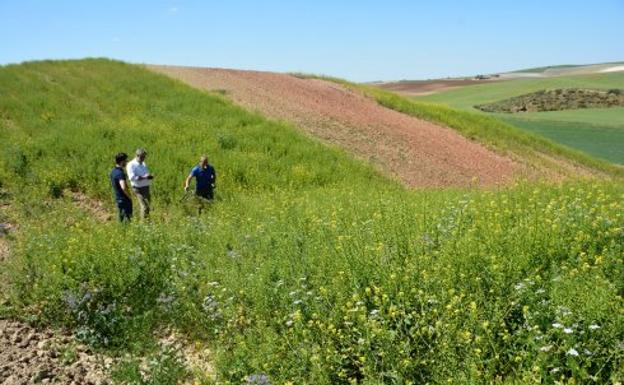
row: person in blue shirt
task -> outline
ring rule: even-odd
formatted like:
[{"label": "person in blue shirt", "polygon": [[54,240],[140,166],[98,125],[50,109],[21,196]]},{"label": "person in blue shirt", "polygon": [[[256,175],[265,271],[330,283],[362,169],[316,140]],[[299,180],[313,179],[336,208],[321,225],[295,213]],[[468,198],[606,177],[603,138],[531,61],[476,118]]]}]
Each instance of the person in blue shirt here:
[{"label": "person in blue shirt", "polygon": [[122,152],[117,154],[115,157],[115,166],[110,174],[110,178],[114,196],[116,201],[119,212],[119,222],[130,221],[132,216],[132,201],[129,194],[129,190],[126,175],[124,170],[127,163],[128,155]]},{"label": "person in blue shirt", "polygon": [[188,190],[192,179],[195,178],[196,182],[196,187],[195,192],[196,196],[212,201],[214,197],[214,189],[216,186],[216,173],[214,167],[208,163],[208,156],[201,156],[199,164],[194,167],[186,179],[184,188],[186,192]]}]

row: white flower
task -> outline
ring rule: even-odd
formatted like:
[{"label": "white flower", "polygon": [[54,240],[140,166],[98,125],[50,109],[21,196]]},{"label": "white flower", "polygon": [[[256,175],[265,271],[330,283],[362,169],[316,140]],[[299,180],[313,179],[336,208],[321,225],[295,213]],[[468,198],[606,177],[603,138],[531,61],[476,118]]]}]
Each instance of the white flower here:
[{"label": "white flower", "polygon": [[291,291],[289,294],[289,296],[294,296],[299,292],[297,291]]},{"label": "white flower", "polygon": [[537,290],[536,289],[536,294],[541,294],[545,293],[545,290],[541,288]]},{"label": "white flower", "polygon": [[600,326],[595,324],[591,324],[590,326],[589,324],[589,329],[591,330],[595,330],[600,329]]},{"label": "white flower", "polygon": [[556,367],[557,368],[553,368],[550,372],[550,373],[554,373],[552,374],[559,372],[560,370],[560,368]]},{"label": "white flower", "polygon": [[524,289],[525,286],[524,283],[519,283],[514,286],[515,290],[520,290]]},{"label": "white flower", "polygon": [[570,328],[564,328],[563,331],[565,334],[572,334],[573,332],[574,331]]},{"label": "white flower", "polygon": [[369,314],[371,315],[369,316],[377,316],[379,314],[379,310],[377,309],[373,309],[375,310],[371,310]]},{"label": "white flower", "polygon": [[541,353],[542,352],[547,352],[551,350],[552,349],[552,345],[546,345],[548,346],[544,346],[539,349]]},{"label": "white flower", "polygon": [[579,354],[577,350],[573,348],[569,349],[566,353],[566,355],[575,356],[573,357],[579,356]]},{"label": "white flower", "polygon": [[296,300],[292,303],[295,305],[299,305],[303,303],[303,301],[301,300]]},{"label": "white flower", "polygon": [[291,327],[293,325],[294,321],[293,320],[289,320],[285,322],[286,326]]},{"label": "white flower", "polygon": [[584,350],[584,354],[588,356],[591,356],[593,353],[589,350],[585,348]]},{"label": "white flower", "polygon": [[563,328],[563,325],[559,323],[554,323],[553,322],[552,327],[557,328]]}]

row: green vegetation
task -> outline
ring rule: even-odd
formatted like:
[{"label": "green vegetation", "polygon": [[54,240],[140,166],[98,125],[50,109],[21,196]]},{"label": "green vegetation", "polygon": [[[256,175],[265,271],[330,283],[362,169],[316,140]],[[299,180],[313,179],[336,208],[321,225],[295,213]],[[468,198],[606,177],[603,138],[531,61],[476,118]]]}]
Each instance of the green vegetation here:
[{"label": "green vegetation", "polygon": [[[538,133],[551,140],[582,151],[595,157],[624,165],[624,143],[623,139],[624,125],[624,108],[610,108],[608,109],[593,109],[569,111],[553,111],[516,114],[512,117],[499,114],[490,115],[529,132]],[[565,88],[590,88],[607,90],[624,88],[624,71],[600,74],[512,80],[464,87],[417,98],[419,102],[438,103],[467,111],[486,114],[474,108],[476,105],[492,103],[542,90]]]},{"label": "green vegetation", "polygon": [[[542,120],[575,123],[579,123],[589,125],[596,125],[604,127],[624,127],[624,122],[622,122],[621,117],[624,116],[624,107],[615,107],[607,109],[599,108],[593,108],[574,110],[537,112],[533,113],[522,113],[522,115],[516,115],[513,117],[519,117],[525,121]],[[510,116],[506,114],[492,114],[492,116],[505,118]]]},{"label": "green vegetation", "polygon": [[542,112],[570,110],[592,108],[605,108],[624,107],[624,90],[619,89],[599,90],[567,88],[563,89],[544,90],[511,98],[483,105],[477,105],[474,107],[484,112],[505,113]]},{"label": "green vegetation", "polygon": [[557,69],[567,69],[580,67],[583,65],[552,65],[554,66],[533,67],[531,68],[512,71],[512,73],[542,73],[546,71],[546,70]]},{"label": "green vegetation", "polygon": [[559,142],[570,147],[579,149],[589,154],[594,154],[601,158],[615,163],[624,164],[624,152],[621,147],[624,142],[624,126],[596,125],[587,123],[569,122],[559,120],[541,119],[534,120],[505,116],[500,118],[512,125],[541,135],[551,140]]},{"label": "green vegetation", "polygon": [[582,69],[586,67],[613,65],[613,66],[618,65],[624,64],[624,62],[608,62],[606,63],[587,64],[573,65],[556,65],[530,68],[513,71],[510,73],[534,73],[557,72],[565,72],[565,70],[569,70]]},{"label": "green vegetation", "polygon": [[615,72],[600,74],[541,78],[531,79],[521,79],[487,83],[462,87],[415,98],[419,101],[442,104],[455,108],[466,110],[477,111],[474,106],[480,104],[486,104],[542,90],[568,88],[599,89],[607,90],[617,88],[624,88],[624,72]]},{"label": "green vegetation", "polygon": [[[520,155],[527,161],[532,162],[534,167],[541,168],[548,167],[540,153],[552,156],[560,157],[587,167],[615,176],[624,176],[624,169],[586,155],[586,154],[561,145],[539,135],[514,127],[512,119],[510,124],[482,113],[457,110],[441,105],[421,103],[391,92],[368,86],[354,84],[343,80],[326,77],[320,77],[326,80],[333,81],[363,92],[376,100],[379,104],[403,113],[440,124],[454,129],[466,137],[478,140],[488,145],[499,152]],[[620,153],[616,148],[615,150],[616,157]],[[534,131],[541,134],[539,130]]]},{"label": "green vegetation", "polygon": [[[610,383],[624,380],[624,264],[624,186],[619,182],[571,182],[557,186],[520,184],[497,191],[409,191],[375,173],[371,167],[302,135],[288,125],[273,122],[234,107],[220,95],[204,93],[137,67],[103,59],[65,62],[40,62],[0,68],[0,179],[3,203],[10,204],[9,220],[20,225],[12,240],[13,256],[0,266],[4,280],[9,283],[7,312],[38,322],[71,327],[79,338],[101,348],[142,354],[156,329],[174,328],[213,348],[218,384],[237,384],[268,379],[274,384],[429,384],[518,383]],[[108,174],[113,153],[140,145],[149,149],[148,162],[156,175],[154,190],[156,206],[152,223],[123,225],[102,221],[69,198],[68,189],[83,192],[92,198],[110,202]],[[202,217],[187,216],[179,200],[184,175],[200,153],[208,152],[219,173],[218,200]],[[189,375],[175,352],[165,352],[145,379],[134,360],[126,361],[112,373],[116,382],[172,383]],[[507,127],[492,118],[392,99],[394,105],[469,128],[477,122],[487,122],[475,135],[491,135]],[[520,145],[504,136],[501,144]]]}]

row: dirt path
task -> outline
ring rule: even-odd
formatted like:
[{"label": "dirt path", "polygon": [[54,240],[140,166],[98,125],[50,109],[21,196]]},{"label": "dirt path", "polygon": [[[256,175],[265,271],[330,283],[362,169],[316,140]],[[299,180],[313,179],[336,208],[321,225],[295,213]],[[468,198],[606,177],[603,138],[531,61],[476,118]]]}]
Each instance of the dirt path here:
[{"label": "dirt path", "polygon": [[398,177],[410,187],[439,187],[479,185],[488,186],[504,183],[525,172],[523,167],[506,157],[496,154],[478,143],[466,139],[453,130],[382,107],[360,93],[330,82],[316,79],[301,79],[290,75],[265,72],[166,66],[147,66],[151,70],[171,76],[200,89],[223,92],[236,103],[248,109],[258,111],[267,116],[291,122],[305,131],[327,142],[338,145],[375,164],[385,171]]}]

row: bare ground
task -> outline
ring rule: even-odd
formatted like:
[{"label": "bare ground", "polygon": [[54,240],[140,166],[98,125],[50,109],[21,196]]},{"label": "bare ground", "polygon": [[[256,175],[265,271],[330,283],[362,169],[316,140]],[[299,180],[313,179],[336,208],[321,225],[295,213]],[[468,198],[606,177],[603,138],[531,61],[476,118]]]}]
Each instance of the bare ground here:
[{"label": "bare ground", "polygon": [[81,192],[77,191],[69,191],[70,196],[75,205],[76,205],[85,211],[89,213],[95,218],[102,222],[109,221],[112,219],[111,211],[108,209],[104,203],[98,200],[92,198]]},{"label": "bare ground", "polygon": [[502,81],[498,79],[489,79],[479,80],[472,78],[468,78],[464,79],[447,79],[425,80],[407,80],[392,82],[386,82],[370,84],[376,87],[408,96],[423,96],[465,86],[471,85],[488,83]]},{"label": "bare ground", "polygon": [[2,237],[0,237],[0,263],[8,259],[9,257],[9,249],[8,242]]},{"label": "bare ground", "polygon": [[0,385],[22,385],[39,383],[48,384],[94,385],[108,383],[105,374],[106,367],[113,363],[110,359],[98,356],[89,350],[86,346],[75,343],[70,335],[64,335],[48,330],[37,330],[22,322],[5,320],[0,320]]},{"label": "bare ground", "polygon": [[171,76],[197,88],[224,93],[236,103],[248,109],[257,111],[272,118],[288,121],[310,134],[324,141],[345,148],[361,158],[371,161],[383,170],[396,176],[411,187],[440,187],[489,186],[503,184],[527,173],[525,167],[508,157],[502,156],[488,149],[479,143],[468,140],[453,130],[385,108],[360,93],[331,82],[315,79],[303,79],[284,74],[266,72],[167,66],[147,66],[151,70]]}]

